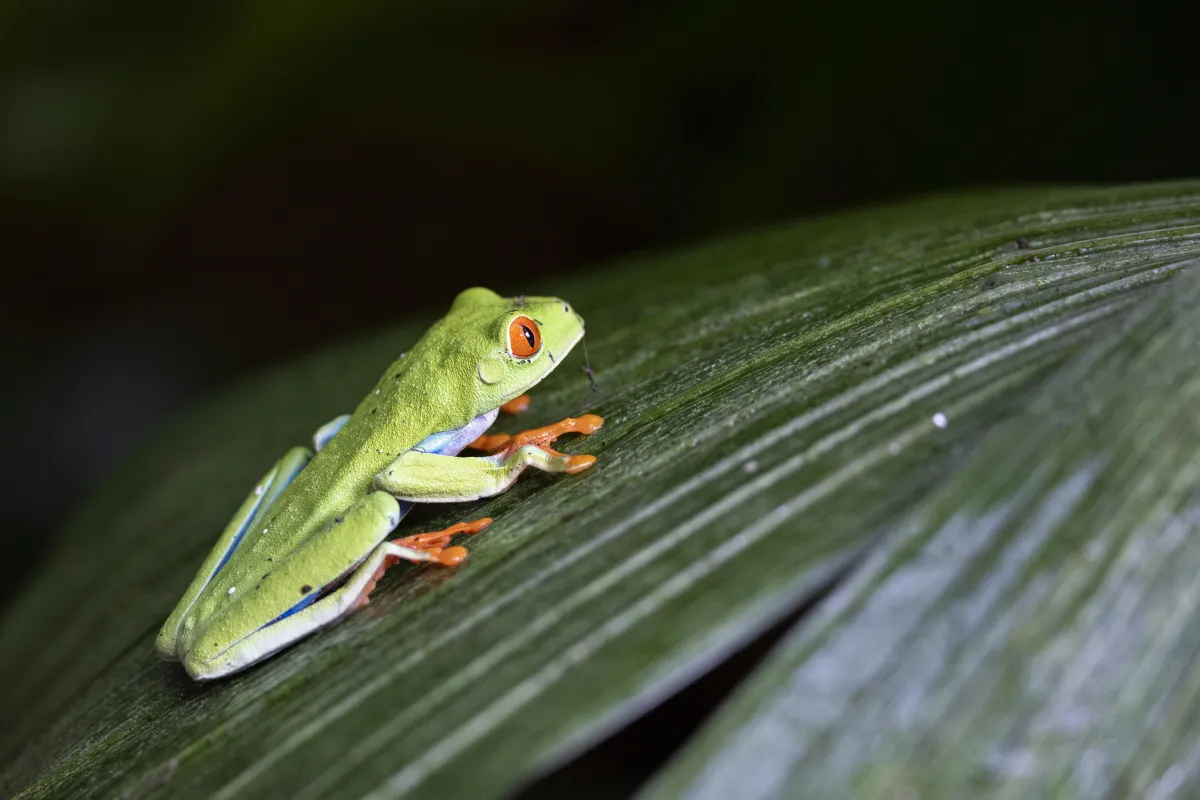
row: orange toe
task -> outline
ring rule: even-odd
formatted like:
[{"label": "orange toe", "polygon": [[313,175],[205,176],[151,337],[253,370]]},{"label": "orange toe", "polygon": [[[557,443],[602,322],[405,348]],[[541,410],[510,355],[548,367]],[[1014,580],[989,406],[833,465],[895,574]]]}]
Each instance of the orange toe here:
[{"label": "orange toe", "polygon": [[510,414],[517,414],[525,412],[530,407],[532,399],[530,395],[526,394],[522,394],[510,401],[499,406],[499,410],[503,413]]},{"label": "orange toe", "polygon": [[504,451],[506,455],[513,453],[525,445],[546,446],[557,440],[560,436],[570,433],[591,434],[603,426],[603,418],[593,414],[589,414],[576,418],[567,418],[551,425],[522,432],[515,435],[505,444]]},{"label": "orange toe", "polygon": [[[468,557],[467,548],[460,546],[447,547],[452,535],[460,533],[475,534],[489,526],[493,522],[493,518],[485,517],[469,522],[461,522],[440,531],[417,534],[392,540],[393,544],[427,553],[440,565],[450,567],[459,565]],[[374,589],[387,569],[406,559],[402,556],[388,554],[365,585],[353,605],[357,609],[369,604],[368,596]]]},{"label": "orange toe", "polygon": [[466,447],[470,449],[494,453],[503,452],[506,457],[526,445],[544,446],[553,443],[561,436],[570,433],[591,434],[603,427],[604,421],[600,416],[593,414],[586,414],[577,418],[567,418],[548,426],[524,431],[511,436],[502,433],[496,434],[483,434]]},{"label": "orange toe", "polygon": [[570,456],[567,463],[567,468],[565,471],[569,474],[574,474],[590,468],[594,464],[596,460],[595,456],[586,454],[584,455],[578,455]]},{"label": "orange toe", "polygon": [[489,526],[493,522],[492,518],[486,517],[469,522],[461,522],[439,531],[416,534],[392,540],[394,544],[412,549],[427,551],[444,548],[448,543],[451,536],[461,533],[475,534]]},{"label": "orange toe", "polygon": [[466,548],[461,546],[454,546],[445,549],[436,554],[439,563],[444,566],[450,567],[459,565],[467,558],[468,552]]}]

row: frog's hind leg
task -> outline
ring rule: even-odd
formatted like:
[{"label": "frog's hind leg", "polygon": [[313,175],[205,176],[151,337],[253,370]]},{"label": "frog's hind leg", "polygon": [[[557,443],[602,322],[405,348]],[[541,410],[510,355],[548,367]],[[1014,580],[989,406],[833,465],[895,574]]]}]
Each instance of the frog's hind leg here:
[{"label": "frog's hind leg", "polygon": [[[222,630],[220,623],[205,633],[204,639],[194,644],[183,664],[196,680],[209,680],[236,672],[271,655],[294,642],[338,620],[367,603],[367,597],[387,568],[401,561],[438,563],[448,565],[460,562],[465,555],[463,547],[444,547],[453,533],[481,530],[490,520],[462,523],[442,531],[373,544],[393,529],[408,507],[383,492],[371,492],[337,523],[303,545],[267,575],[255,589],[265,598],[276,596],[282,587],[290,598],[299,582],[302,599],[286,608],[267,624],[229,645],[231,630]],[[326,536],[336,539],[341,550],[337,557],[351,559],[344,569],[331,561]],[[354,553],[367,553],[361,560],[354,560]]]},{"label": "frog's hind leg", "polygon": [[[371,577],[360,589],[354,604],[355,609],[369,604],[368,596],[387,569],[402,561],[430,561],[449,567],[459,565],[468,555],[467,548],[460,546],[447,547],[451,537],[458,533],[476,534],[494,521],[487,517],[468,522],[461,522],[440,531],[408,536],[383,543],[372,556],[380,554],[377,564],[372,558],[367,561],[375,564]],[[421,553],[422,557],[414,557],[414,553]]]},{"label": "frog's hind leg", "polygon": [[[403,561],[418,563],[435,563],[444,566],[457,566],[467,557],[467,549],[461,546],[447,547],[452,536],[459,533],[476,534],[492,523],[492,518],[483,518],[468,522],[461,522],[440,531],[412,535],[380,543],[346,577],[339,587],[331,591],[314,590],[310,599],[295,606],[275,621],[272,625],[292,616],[303,614],[310,608],[315,609],[321,605],[320,616],[329,621],[356,608],[366,605],[368,596],[387,569]],[[366,505],[377,498],[380,503],[398,504],[395,500],[385,493],[378,493],[368,498]],[[356,508],[345,517],[345,525],[357,527],[360,513]],[[370,523],[372,514],[361,514],[365,525]],[[401,517],[406,509],[407,503],[398,503]]]},{"label": "frog's hind leg", "polygon": [[491,524],[493,520],[487,516],[470,522],[461,522],[440,531],[412,535],[392,540],[392,544],[429,553],[437,558],[437,562],[445,566],[454,566],[461,562],[467,555],[466,547],[447,547],[452,536],[459,533],[476,534]]},{"label": "frog's hind leg", "polygon": [[262,577],[229,594],[228,604],[244,603],[252,595],[269,621],[246,634],[238,613],[219,614],[182,653],[185,670],[196,680],[207,680],[237,672],[347,614],[362,587],[371,579],[379,563],[389,553],[409,555],[415,560],[434,560],[433,556],[417,550],[406,551],[383,541],[410,507],[381,492],[371,492],[329,525],[317,531],[284,558],[275,562]]},{"label": "frog's hind leg", "polygon": [[173,612],[164,624],[156,641],[156,648],[160,656],[169,660],[178,660],[177,645],[179,628],[195,601],[241,545],[250,531],[254,531],[281,494],[313,457],[313,453],[304,447],[295,447],[287,452],[258,483],[229,522]]}]

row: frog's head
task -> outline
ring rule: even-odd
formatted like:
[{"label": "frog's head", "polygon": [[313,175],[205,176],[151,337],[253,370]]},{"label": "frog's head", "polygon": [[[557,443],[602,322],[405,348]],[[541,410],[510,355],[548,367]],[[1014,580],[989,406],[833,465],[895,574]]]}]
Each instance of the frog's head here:
[{"label": "frog's head", "polygon": [[551,297],[526,297],[504,298],[485,288],[470,288],[458,294],[447,319],[453,331],[470,332],[470,346],[476,356],[476,375],[478,395],[493,408],[518,396],[537,384],[559,364],[584,335],[584,321],[565,300]]}]

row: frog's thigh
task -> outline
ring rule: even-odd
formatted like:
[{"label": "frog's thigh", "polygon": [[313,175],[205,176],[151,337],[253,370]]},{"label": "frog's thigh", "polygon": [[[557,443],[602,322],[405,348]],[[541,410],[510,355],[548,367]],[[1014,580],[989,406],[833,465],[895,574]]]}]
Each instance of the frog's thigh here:
[{"label": "frog's thigh", "polygon": [[161,657],[171,660],[179,658],[176,651],[178,629],[196,599],[225,564],[239,545],[246,532],[251,529],[265,516],[279,496],[314,456],[307,448],[295,447],[287,452],[258,483],[229,522],[173,612],[164,624],[156,641],[156,649]]},{"label": "frog's thigh", "polygon": [[418,502],[457,502],[473,500],[502,493],[514,483],[525,468],[531,467],[548,472],[574,472],[591,465],[591,457],[571,456],[528,445],[507,456],[503,453],[485,457],[460,458],[413,451],[406,452],[376,476],[375,487],[402,500]]},{"label": "frog's thigh", "polygon": [[274,622],[254,632],[215,658],[205,660],[196,657],[203,649],[194,649],[184,661],[184,666],[194,680],[211,680],[242,670],[274,654],[300,639],[334,622],[362,605],[390,560],[438,561],[433,554],[383,541],[374,549],[363,563],[351,573],[344,585],[327,595],[290,611]]},{"label": "frog's thigh", "polygon": [[[184,659],[184,666],[195,680],[206,680],[227,675],[254,664],[313,632],[336,621],[357,606],[381,574],[386,560],[438,561],[438,554],[387,542],[377,543],[395,528],[408,506],[383,493],[372,493],[353,507],[338,524],[305,542],[271,572],[269,580],[262,581],[261,591],[268,595],[278,585],[290,587],[306,582],[304,597],[269,623],[220,650],[214,657],[202,658],[201,654],[215,652],[222,642],[229,642],[233,630],[223,628],[223,623],[238,624],[231,614],[209,629]],[[335,538],[342,551],[335,556],[344,558],[352,566],[344,583],[326,594],[321,580],[336,581],[345,573],[343,566],[331,561],[328,537]],[[365,559],[358,561],[359,555],[366,553]]]}]

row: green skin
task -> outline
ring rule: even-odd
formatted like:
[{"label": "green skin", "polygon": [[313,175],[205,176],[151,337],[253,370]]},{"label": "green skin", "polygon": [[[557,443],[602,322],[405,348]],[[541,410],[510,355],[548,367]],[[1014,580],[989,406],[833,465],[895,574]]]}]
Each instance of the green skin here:
[{"label": "green skin", "polygon": [[[348,418],[341,416],[316,432],[316,456],[306,448],[292,448],[265,477],[235,515],[158,635],[155,648],[163,658],[181,661],[193,680],[208,681],[244,669],[350,612],[389,554],[413,561],[436,561],[431,554],[385,541],[413,502],[456,502],[505,492],[526,466],[549,472],[567,472],[570,458],[529,444],[509,454],[459,459],[453,456],[491,425],[498,407],[524,393],[548,375],[584,335],[583,319],[558,298],[503,298],[484,288],[472,288],[460,293],[447,316],[432,326],[416,346],[393,364]],[[509,322],[522,314],[538,322],[542,337],[541,349],[528,358],[513,356],[508,343]],[[348,574],[343,585],[330,593],[320,591]]]}]

